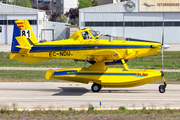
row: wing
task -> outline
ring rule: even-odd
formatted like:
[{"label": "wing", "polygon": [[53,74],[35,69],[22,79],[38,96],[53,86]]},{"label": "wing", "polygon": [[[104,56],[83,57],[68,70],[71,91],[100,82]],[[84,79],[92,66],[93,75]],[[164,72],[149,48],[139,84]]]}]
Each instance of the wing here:
[{"label": "wing", "polygon": [[88,61],[94,61],[98,62],[103,60],[107,62],[112,62],[112,61],[120,59],[120,56],[118,52],[114,50],[102,50],[100,51],[99,51],[92,53],[88,55]]}]

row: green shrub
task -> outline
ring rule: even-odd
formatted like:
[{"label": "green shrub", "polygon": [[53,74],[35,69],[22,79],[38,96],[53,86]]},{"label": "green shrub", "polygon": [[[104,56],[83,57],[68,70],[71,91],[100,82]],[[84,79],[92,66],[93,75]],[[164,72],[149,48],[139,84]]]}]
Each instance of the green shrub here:
[{"label": "green shrub", "polygon": [[67,110],[72,111],[73,109],[71,107]]},{"label": "green shrub", "polygon": [[75,25],[79,26],[79,18],[74,18],[76,19],[70,19],[69,22],[71,25]]},{"label": "green shrub", "polygon": [[94,110],[94,106],[91,104],[89,104],[88,111],[93,111]]},{"label": "green shrub", "polygon": [[121,106],[120,105],[119,110],[125,110],[127,109],[123,106]]},{"label": "green shrub", "polygon": [[61,13],[61,17],[57,17],[56,20],[57,22],[61,22],[66,23],[67,21],[67,17],[62,14]]}]

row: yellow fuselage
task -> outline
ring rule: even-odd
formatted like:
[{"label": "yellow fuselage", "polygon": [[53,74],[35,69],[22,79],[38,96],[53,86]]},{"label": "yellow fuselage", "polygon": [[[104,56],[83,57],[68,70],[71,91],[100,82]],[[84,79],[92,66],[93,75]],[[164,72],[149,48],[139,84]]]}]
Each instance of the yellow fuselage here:
[{"label": "yellow fuselage", "polygon": [[[113,50],[117,52],[118,54],[116,60],[125,59],[125,60],[130,59],[157,54],[161,49],[161,45],[160,43],[148,42],[132,41],[118,40],[114,40],[113,42],[109,42],[109,40],[105,39],[87,40],[81,41],[77,41],[70,39],[66,40],[54,41],[53,42],[39,43],[33,46],[28,54],[24,54],[22,57],[21,55],[15,60],[18,60],[30,63],[46,60],[51,59],[61,58],[66,59],[86,60],[87,56],[100,51],[109,51]],[[91,56],[87,59],[90,61],[97,61]],[[11,53],[15,55],[18,55],[18,53]],[[103,53],[106,54],[106,52]],[[154,46],[153,48],[151,47]],[[23,59],[21,58],[24,57]]]}]

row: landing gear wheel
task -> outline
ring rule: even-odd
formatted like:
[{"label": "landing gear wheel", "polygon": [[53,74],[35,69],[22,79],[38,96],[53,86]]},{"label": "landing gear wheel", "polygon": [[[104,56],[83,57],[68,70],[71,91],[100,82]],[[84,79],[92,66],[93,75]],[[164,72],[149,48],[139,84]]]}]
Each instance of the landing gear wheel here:
[{"label": "landing gear wheel", "polygon": [[101,85],[96,83],[95,83],[91,86],[91,90],[94,92],[99,92],[101,89]]},{"label": "landing gear wheel", "polygon": [[166,86],[164,85],[160,85],[159,87],[159,91],[160,93],[164,93],[165,91]]}]

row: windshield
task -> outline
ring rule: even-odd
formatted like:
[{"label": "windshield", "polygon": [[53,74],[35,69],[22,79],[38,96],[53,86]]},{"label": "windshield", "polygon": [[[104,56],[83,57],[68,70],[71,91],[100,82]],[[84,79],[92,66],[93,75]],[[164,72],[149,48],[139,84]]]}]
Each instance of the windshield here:
[{"label": "windshield", "polygon": [[98,36],[97,32],[96,32],[92,30],[90,30],[90,32],[94,37]]}]

